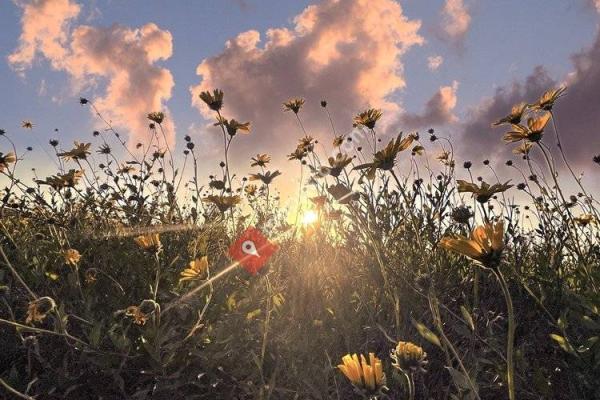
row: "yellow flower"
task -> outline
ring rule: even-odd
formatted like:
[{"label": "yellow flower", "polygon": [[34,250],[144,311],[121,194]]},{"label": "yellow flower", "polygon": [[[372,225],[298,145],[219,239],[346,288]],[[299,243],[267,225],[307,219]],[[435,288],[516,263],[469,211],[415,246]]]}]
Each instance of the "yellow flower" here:
[{"label": "yellow flower", "polygon": [[79,160],[83,160],[87,158],[87,155],[92,154],[89,150],[91,146],[91,143],[81,143],[75,140],[74,143],[75,147],[69,151],[60,153],[57,155],[66,159]]},{"label": "yellow flower", "polygon": [[338,177],[346,166],[352,162],[353,158],[345,154],[339,153],[335,157],[329,157],[328,160],[330,167],[321,167],[321,171],[334,177]]},{"label": "yellow flower", "polygon": [[186,281],[199,279],[203,278],[206,273],[208,269],[208,260],[206,255],[202,257],[197,259],[190,262],[185,270],[180,273],[179,284]]},{"label": "yellow flower", "polygon": [[244,190],[247,196],[255,196],[257,192],[258,188],[256,185],[252,184],[245,186]]},{"label": "yellow flower", "polygon": [[343,135],[338,135],[340,136],[335,136],[334,140],[333,141],[333,147],[338,148],[336,147],[340,147],[343,143],[345,138]]},{"label": "yellow flower", "polygon": [[544,114],[535,118],[529,118],[527,121],[527,127],[520,125],[512,125],[512,131],[507,132],[504,136],[503,140],[510,143],[513,142],[517,142],[522,140],[526,140],[532,142],[538,142],[542,138],[544,130],[551,117],[551,113],[544,113]]},{"label": "yellow flower", "polygon": [[271,160],[271,157],[266,154],[257,154],[256,157],[252,157],[251,159],[253,162],[251,163],[251,167],[260,166],[258,167],[263,167],[267,165]]},{"label": "yellow flower", "polygon": [[447,166],[453,167],[454,165],[454,160],[451,159],[451,155],[450,152],[446,151],[442,151],[436,158],[443,164]]},{"label": "yellow flower", "polygon": [[31,129],[35,126],[34,125],[31,121],[27,120],[23,120],[21,126],[22,128],[27,129]]},{"label": "yellow flower", "polygon": [[376,169],[391,170],[394,166],[396,157],[399,152],[407,149],[412,143],[414,139],[414,135],[410,135],[403,139],[401,134],[399,134],[396,139],[392,139],[384,149],[379,151],[374,154],[373,162],[359,165],[354,168],[355,170],[368,169],[366,174],[369,179],[373,179],[375,176]]},{"label": "yellow flower", "polygon": [[216,111],[220,111],[223,105],[223,101],[224,93],[218,89],[214,89],[212,94],[208,91],[204,91],[200,93],[199,97],[206,103],[211,110]]},{"label": "yellow flower", "polygon": [[299,146],[298,146],[294,152],[288,155],[288,160],[297,160],[301,161],[307,154],[306,150],[303,148]]},{"label": "yellow flower", "polygon": [[135,243],[141,248],[149,252],[154,253],[158,253],[162,249],[162,245],[160,241],[160,237],[159,233],[148,233],[150,234],[140,235],[134,239]]},{"label": "yellow flower", "polygon": [[507,123],[514,125],[520,124],[524,112],[528,106],[528,104],[524,102],[519,103],[513,106],[510,113],[506,116],[498,120],[491,125],[496,126]]},{"label": "yellow flower", "polygon": [[547,111],[551,111],[556,101],[566,93],[566,87],[562,86],[555,89],[551,89],[545,92],[540,98],[537,103],[533,104],[534,108],[541,109]]},{"label": "yellow flower", "polygon": [[217,123],[214,124],[214,126],[223,126],[226,130],[229,136],[235,136],[238,130],[249,134],[250,128],[250,122],[241,123],[234,119],[228,120],[222,117],[217,117]]},{"label": "yellow flower", "polygon": [[250,174],[250,181],[254,181],[258,180],[262,181],[265,185],[268,185],[272,183],[272,180],[282,174],[277,170],[273,172],[269,171],[268,171],[264,174],[259,173],[255,174]]},{"label": "yellow flower", "polygon": [[302,149],[305,151],[309,152],[313,151],[314,147],[314,141],[315,141],[313,137],[309,135],[305,136],[299,140],[298,145],[297,147]]},{"label": "yellow flower", "polygon": [[361,353],[360,358],[355,354],[352,355],[348,354],[342,358],[342,364],[338,365],[338,367],[342,373],[346,376],[355,387],[360,390],[365,390],[370,393],[375,393],[385,385],[385,376],[383,372],[382,363],[373,353],[369,353],[369,364],[365,358]]},{"label": "yellow flower", "polygon": [[135,306],[129,306],[126,310],[125,314],[133,319],[134,323],[138,325],[144,325],[148,319],[147,315],[140,311],[139,307]]},{"label": "yellow flower", "polygon": [[165,116],[163,112],[152,112],[147,115],[147,117],[148,119],[158,124],[161,124],[163,121]]},{"label": "yellow flower", "polygon": [[305,100],[301,98],[294,98],[294,99],[287,100],[289,101],[283,103],[284,111],[291,111],[295,113],[295,114],[299,114],[298,113],[304,104]]},{"label": "yellow flower", "polygon": [[508,184],[510,180],[503,184],[495,184],[491,186],[484,181],[481,182],[481,187],[476,184],[462,180],[457,180],[458,188],[458,193],[468,192],[473,194],[478,202],[483,203],[487,202],[494,194],[503,192],[507,190],[513,186]]},{"label": "yellow flower", "polygon": [[209,195],[202,200],[203,202],[212,203],[223,213],[234,206],[240,203],[241,200],[239,196],[236,195],[232,196],[221,196]]},{"label": "yellow flower", "polygon": [[528,155],[530,151],[533,146],[533,143],[531,142],[523,142],[523,143],[514,149],[513,148],[513,153],[515,154]]},{"label": "yellow flower", "polygon": [[393,366],[406,372],[424,371],[423,367],[427,364],[426,358],[427,354],[421,347],[410,342],[399,341],[395,349],[393,349],[390,355],[393,361]]},{"label": "yellow flower", "polygon": [[37,183],[42,184],[50,185],[53,189],[58,190],[65,187],[73,187],[77,185],[83,176],[83,172],[79,170],[70,169],[68,173],[63,174],[59,174],[49,177],[44,180],[36,180]]},{"label": "yellow flower", "polygon": [[413,156],[416,155],[420,156],[424,154],[425,149],[424,147],[420,145],[415,145],[412,150],[412,154]]},{"label": "yellow flower", "polygon": [[37,299],[30,302],[28,306],[27,312],[26,323],[28,324],[32,322],[39,322],[43,321],[50,312],[55,309],[56,305],[53,299],[49,297],[42,297]]},{"label": "yellow flower", "polygon": [[362,125],[372,130],[375,126],[377,121],[381,118],[382,114],[381,110],[371,108],[361,113],[354,117],[354,126]]},{"label": "yellow flower", "polygon": [[74,267],[77,266],[77,265],[80,260],[81,256],[79,252],[75,249],[68,249],[63,252],[63,257],[66,264]]},{"label": "yellow flower", "polygon": [[595,218],[593,215],[589,214],[583,214],[579,216],[574,218],[574,221],[579,224],[583,226],[587,226],[588,225],[591,223],[595,222]]},{"label": "yellow flower", "polygon": [[463,236],[451,237],[444,237],[440,242],[440,246],[448,250],[450,250],[465,256],[489,268],[496,268],[500,263],[504,247],[503,238],[504,228],[502,221],[495,224],[487,223],[485,225],[476,227],[472,232],[469,239]]},{"label": "yellow flower", "polygon": [[14,153],[13,152],[9,152],[6,154],[4,154],[0,152],[0,172],[2,172],[6,169],[8,169],[10,164],[12,164],[16,162],[16,157]]}]

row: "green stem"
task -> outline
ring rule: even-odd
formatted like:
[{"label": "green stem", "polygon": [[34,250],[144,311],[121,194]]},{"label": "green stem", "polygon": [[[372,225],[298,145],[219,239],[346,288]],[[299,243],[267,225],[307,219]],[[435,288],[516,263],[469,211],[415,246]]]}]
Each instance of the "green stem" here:
[{"label": "green stem", "polygon": [[492,269],[493,272],[498,280],[504,295],[506,303],[508,315],[508,328],[507,351],[507,382],[509,398],[511,400],[515,400],[514,364],[514,348],[515,326],[515,320],[512,300],[507,283],[501,272],[497,269]]}]

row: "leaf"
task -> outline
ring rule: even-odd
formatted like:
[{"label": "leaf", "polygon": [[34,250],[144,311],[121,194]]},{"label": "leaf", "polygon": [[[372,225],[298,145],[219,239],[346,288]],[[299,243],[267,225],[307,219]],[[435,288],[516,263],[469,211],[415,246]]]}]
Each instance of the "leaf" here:
[{"label": "leaf", "polygon": [[461,312],[463,317],[472,331],[476,330],[475,329],[475,327],[473,319],[466,307],[464,305],[460,307]]},{"label": "leaf", "polygon": [[461,372],[451,367],[446,366],[448,367],[445,367],[449,372],[453,380],[457,387],[463,390],[470,392],[472,392],[472,390],[471,386],[469,382],[470,378]]},{"label": "leaf", "polygon": [[575,355],[575,351],[569,342],[562,336],[555,334],[550,334],[551,339],[552,339],[566,352]]},{"label": "leaf", "polygon": [[262,312],[262,310],[261,309],[257,309],[248,313],[246,317],[246,320],[251,320],[259,316]]},{"label": "leaf", "polygon": [[421,336],[428,341],[433,344],[441,348],[441,344],[439,339],[438,336],[423,324],[413,319],[412,318],[412,322],[415,327]]}]

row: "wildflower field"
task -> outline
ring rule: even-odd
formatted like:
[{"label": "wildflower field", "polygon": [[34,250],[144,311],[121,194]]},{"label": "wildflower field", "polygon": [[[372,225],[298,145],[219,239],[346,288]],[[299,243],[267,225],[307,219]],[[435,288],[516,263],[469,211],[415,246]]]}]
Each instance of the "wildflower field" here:
[{"label": "wildflower field", "polygon": [[[271,155],[259,153],[247,161],[251,174],[233,170],[229,154],[241,134],[252,134],[251,123],[234,120],[227,110],[227,94],[217,89],[199,94],[202,101],[212,110],[223,141],[220,175],[206,176],[202,150],[188,135],[183,155],[167,145],[163,112],[148,113],[150,140],[132,148],[98,111],[102,129],[72,145],[53,140],[44,148],[56,158],[55,174],[24,179],[20,168],[29,151],[13,146],[14,132],[0,131],[0,347],[0,398],[27,399],[600,399],[600,257],[599,204],[562,152],[561,133],[554,123],[554,110],[570,100],[561,86],[515,106],[497,119],[498,146],[513,145],[514,157],[505,163],[518,179],[500,176],[489,162],[455,160],[453,144],[443,132],[403,132],[389,140],[378,135],[381,110],[367,109],[352,121],[363,142],[332,131],[328,142],[311,137],[302,124],[304,99],[290,99],[282,108],[297,124],[297,146],[289,149],[289,166],[271,169]],[[296,209],[285,207],[277,191],[277,183],[298,172],[301,177],[295,192]],[[267,244],[251,248],[241,262],[230,247],[249,230]],[[325,124],[331,121],[327,101],[321,101]],[[93,99],[80,98],[81,107],[95,109]],[[481,171],[493,172],[493,182],[478,178]],[[245,262],[263,253],[265,264]],[[600,163],[600,156],[588,161],[591,169]],[[33,129],[34,123],[24,120],[22,129]]]}]

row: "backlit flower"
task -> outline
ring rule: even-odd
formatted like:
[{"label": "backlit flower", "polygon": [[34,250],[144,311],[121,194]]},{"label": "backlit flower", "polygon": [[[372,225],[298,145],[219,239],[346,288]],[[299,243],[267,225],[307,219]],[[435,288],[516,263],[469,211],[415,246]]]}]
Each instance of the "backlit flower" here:
[{"label": "backlit flower", "polygon": [[392,139],[384,149],[376,152],[374,156],[373,162],[359,165],[353,168],[357,170],[368,169],[366,174],[369,179],[373,179],[375,176],[376,169],[391,170],[394,166],[396,157],[399,152],[407,149],[412,143],[414,139],[414,136],[410,135],[405,138],[402,138],[402,134],[399,134],[396,139]]},{"label": "backlit flower", "polygon": [[531,142],[524,141],[526,142],[522,142],[519,146],[514,149],[513,148],[513,153],[516,154],[524,155],[528,155],[530,151],[534,144]]},{"label": "backlit flower", "polygon": [[148,233],[150,234],[141,235],[134,238],[135,243],[141,248],[151,253],[158,253],[162,248],[162,246],[159,233]]},{"label": "backlit flower", "polygon": [[241,123],[234,119],[228,120],[224,118],[220,117],[214,125],[215,126],[223,126],[228,134],[228,135],[232,137],[236,135],[238,130],[249,134],[250,128],[250,122]]},{"label": "backlit flower", "polygon": [[21,126],[21,127],[25,129],[29,129],[31,130],[34,126],[34,125],[31,121],[27,120],[23,120]]},{"label": "backlit flower", "polygon": [[337,365],[340,370],[358,390],[373,394],[380,390],[385,384],[385,376],[383,372],[382,364],[381,360],[374,355],[374,353],[369,353],[369,361],[361,354],[360,358],[355,354],[352,355],[348,354],[342,358],[342,364]]},{"label": "backlit flower", "polygon": [[526,140],[532,142],[538,142],[542,138],[544,130],[551,117],[551,113],[544,113],[543,115],[533,118],[528,118],[526,127],[522,125],[512,125],[512,130],[506,133],[503,139],[507,142],[517,142],[522,140]]},{"label": "backlit flower", "polygon": [[236,205],[240,203],[241,200],[239,196],[236,195],[232,196],[219,196],[211,195],[202,199],[202,201],[213,204],[223,213],[231,208]]},{"label": "backlit flower", "polygon": [[298,113],[304,104],[305,100],[301,98],[294,98],[294,99],[287,100],[289,101],[283,103],[284,111],[291,111],[295,113],[295,114],[299,114]]},{"label": "backlit flower", "polygon": [[495,126],[507,123],[512,125],[516,125],[520,123],[524,112],[529,104],[522,102],[513,106],[510,113],[506,116],[498,120],[491,125]]},{"label": "backlit flower", "polygon": [[92,154],[89,150],[91,146],[91,143],[81,143],[75,140],[74,144],[74,148],[66,152],[58,153],[58,157],[59,156],[66,159],[77,160],[83,160],[87,158],[87,155]]},{"label": "backlit flower", "polygon": [[562,86],[555,89],[551,89],[545,92],[540,98],[533,106],[535,108],[547,111],[551,111],[556,101],[566,93],[566,87]]},{"label": "backlit flower", "polygon": [[579,224],[583,226],[586,226],[593,222],[595,222],[595,218],[593,215],[589,214],[583,214],[581,215],[573,218],[574,221]]},{"label": "backlit flower", "polygon": [[353,158],[345,154],[339,153],[334,157],[329,157],[328,159],[329,167],[324,167],[326,166],[321,167],[321,171],[334,177],[338,177],[346,166],[352,162]]},{"label": "backlit flower", "polygon": [[0,152],[0,172],[2,172],[7,169],[8,169],[10,164],[12,164],[16,162],[16,157],[14,153],[13,152],[9,152],[6,154],[4,154]]},{"label": "backlit flower", "polygon": [[161,124],[163,121],[165,116],[163,112],[152,112],[147,115],[147,117],[148,119],[158,124]]},{"label": "backlit flower", "polygon": [[223,105],[223,99],[224,95],[223,91],[218,89],[214,89],[212,94],[208,91],[204,91],[200,93],[199,97],[206,103],[211,110],[216,111],[220,111]]},{"label": "backlit flower", "polygon": [[354,125],[357,126],[362,125],[372,130],[375,126],[377,121],[381,118],[382,114],[381,110],[371,108],[367,110],[362,112],[354,117]]},{"label": "backlit flower", "polygon": [[68,249],[63,252],[63,257],[66,264],[75,267],[78,263],[81,257],[80,253],[75,249]]},{"label": "backlit flower", "polygon": [[273,172],[269,171],[268,170],[265,174],[259,173],[250,175],[250,181],[254,181],[258,180],[262,181],[265,185],[268,185],[272,183],[273,179],[282,174],[277,170]]},{"label": "backlit flower", "polygon": [[513,186],[508,184],[510,180],[503,184],[495,184],[491,186],[484,181],[482,181],[480,186],[474,183],[469,182],[462,180],[457,180],[458,188],[459,193],[467,192],[473,194],[478,202],[483,203],[487,202],[494,194],[503,192],[507,190]]},{"label": "backlit flower", "polygon": [[451,237],[444,237],[440,242],[440,246],[446,249],[468,257],[484,266],[491,268],[496,268],[500,263],[504,247],[503,238],[504,229],[502,221],[495,224],[487,223],[485,225],[476,227],[472,232],[469,239],[463,236]]},{"label": "backlit flower", "polygon": [[251,167],[260,166],[258,167],[263,167],[267,165],[271,160],[271,157],[266,154],[257,154],[256,157],[252,157],[251,160],[252,160]]},{"label": "backlit flower", "polygon": [[197,259],[190,262],[185,270],[180,273],[179,283],[187,281],[201,279],[205,276],[208,269],[208,259],[206,255],[202,257]]},{"label": "backlit flower", "polygon": [[421,347],[410,342],[406,342],[400,341],[392,351],[390,356],[393,361],[392,366],[406,372],[414,372],[418,371],[425,372],[424,367],[427,363],[426,358],[427,354]]}]

